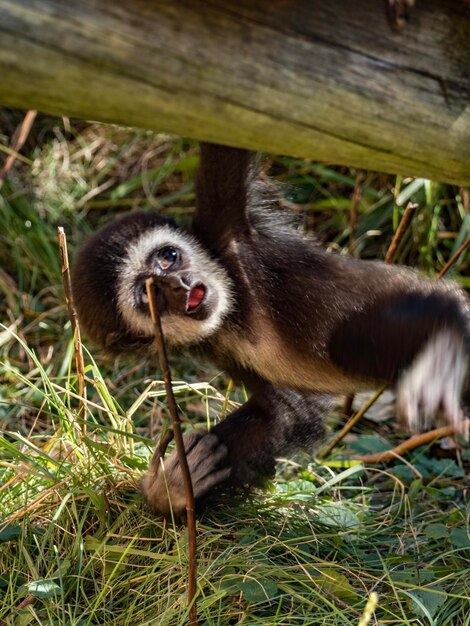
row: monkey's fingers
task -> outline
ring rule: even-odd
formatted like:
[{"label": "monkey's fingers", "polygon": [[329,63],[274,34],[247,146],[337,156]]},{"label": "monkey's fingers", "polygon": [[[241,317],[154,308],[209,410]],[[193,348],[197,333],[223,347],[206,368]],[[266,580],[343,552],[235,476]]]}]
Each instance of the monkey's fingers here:
[{"label": "monkey's fingers", "polygon": [[[184,434],[183,441],[186,455],[190,471],[191,473],[191,464],[189,458],[193,450],[197,445],[199,441],[208,435],[202,431],[192,430]],[[165,468],[168,474],[169,473],[177,468],[179,469],[179,462],[178,455],[176,450],[174,450],[165,463]]]},{"label": "monkey's fingers", "polygon": [[199,477],[203,477],[210,472],[222,462],[227,456],[228,451],[226,446],[222,444],[217,436],[211,433],[207,433],[198,443],[197,448],[188,460],[190,467],[192,482]]},{"label": "monkey's fingers", "polygon": [[158,472],[160,468],[160,462],[162,458],[164,458],[166,450],[174,435],[173,431],[170,429],[162,436],[157,445],[150,461],[149,466],[149,470],[154,472]]},{"label": "monkey's fingers", "polygon": [[[226,446],[220,442],[219,438],[215,434],[192,431],[184,436],[184,441],[194,494],[196,502],[209,494],[212,489],[228,480],[231,473],[231,468],[223,465],[228,453]],[[168,517],[173,513],[177,518],[184,514],[186,506],[186,499],[182,474],[176,450],[163,463],[163,471],[157,472],[150,471],[143,477],[141,485],[143,493],[149,506],[155,513]]]}]

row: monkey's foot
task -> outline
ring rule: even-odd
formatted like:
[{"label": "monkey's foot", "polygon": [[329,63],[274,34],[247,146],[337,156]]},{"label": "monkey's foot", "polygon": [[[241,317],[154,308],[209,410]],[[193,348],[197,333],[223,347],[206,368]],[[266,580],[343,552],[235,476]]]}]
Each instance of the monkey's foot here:
[{"label": "monkey's foot", "polygon": [[[227,456],[227,447],[221,444],[216,434],[192,431],[184,435],[184,444],[193,488],[194,496],[196,501],[206,495],[215,487],[227,480],[232,469],[223,464]],[[186,506],[186,498],[181,470],[176,450],[164,461],[162,468],[161,463],[151,462],[149,470],[144,476],[141,483],[141,489],[148,504],[152,511],[160,515],[180,517],[184,513]]]},{"label": "monkey's foot", "polygon": [[468,371],[468,360],[462,340],[453,331],[447,330],[438,333],[418,356],[408,370],[403,373],[397,387],[397,405],[399,417],[405,421],[413,432],[427,430],[432,424],[437,414],[441,414],[448,423],[457,427],[463,418],[463,414],[460,406],[463,385]]}]

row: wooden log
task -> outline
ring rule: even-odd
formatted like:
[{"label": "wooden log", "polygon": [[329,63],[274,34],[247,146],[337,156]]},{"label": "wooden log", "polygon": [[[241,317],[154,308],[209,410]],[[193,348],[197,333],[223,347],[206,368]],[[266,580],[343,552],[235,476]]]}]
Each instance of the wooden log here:
[{"label": "wooden log", "polygon": [[399,33],[391,29],[385,17],[385,3],[374,0],[204,0],[0,0],[0,101],[2,105],[171,132],[210,141],[338,163],[465,184],[470,184],[470,0],[429,0],[415,3],[410,22]]}]

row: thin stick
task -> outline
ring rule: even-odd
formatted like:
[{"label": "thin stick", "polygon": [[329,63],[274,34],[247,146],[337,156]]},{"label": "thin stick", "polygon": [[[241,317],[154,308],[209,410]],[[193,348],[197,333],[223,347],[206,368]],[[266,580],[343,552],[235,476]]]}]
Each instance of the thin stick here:
[{"label": "thin stick", "polygon": [[7,159],[3,167],[0,172],[0,189],[5,177],[19,155],[18,154],[25,142],[30,132],[32,125],[37,114],[37,111],[29,110],[25,115],[19,128],[19,132],[15,142],[12,148],[13,152]]},{"label": "thin stick", "polygon": [[169,410],[171,415],[178,457],[182,475],[186,498],[186,503],[188,534],[188,591],[189,621],[190,626],[197,626],[197,607],[194,599],[196,591],[197,573],[196,528],[194,494],[181,431],[181,424],[173,391],[162,327],[157,305],[153,280],[147,278],[146,287],[151,317],[153,323],[160,364],[165,386]]},{"label": "thin stick", "polygon": [[405,233],[411,222],[418,205],[409,202],[405,210],[395,233],[390,244],[385,257],[384,262],[389,264],[393,262],[397,251]]},{"label": "thin stick", "polygon": [[353,427],[363,416],[367,411],[377,400],[386,388],[386,385],[382,385],[363,407],[354,415],[351,418],[339,432],[334,437],[328,445],[321,451],[317,454],[317,458],[322,458],[328,455],[336,446],[350,431]]},{"label": "thin stick", "polygon": [[439,428],[420,434],[414,435],[394,448],[389,450],[374,454],[361,456],[358,460],[368,463],[375,463],[386,462],[394,460],[398,457],[409,451],[438,439],[450,436],[470,428],[470,418],[456,425],[450,425]]},{"label": "thin stick", "polygon": [[470,235],[462,244],[451,258],[445,265],[442,269],[437,276],[437,280],[441,279],[456,262],[465,249],[470,246]]},{"label": "thin stick", "polygon": [[80,396],[78,413],[79,417],[84,418],[86,411],[85,367],[81,342],[81,338],[77,314],[73,303],[71,282],[66,237],[63,227],[58,227],[57,231],[58,235],[60,255],[61,259],[61,267],[65,296],[73,335],[74,357],[77,374],[78,386],[78,395]]}]

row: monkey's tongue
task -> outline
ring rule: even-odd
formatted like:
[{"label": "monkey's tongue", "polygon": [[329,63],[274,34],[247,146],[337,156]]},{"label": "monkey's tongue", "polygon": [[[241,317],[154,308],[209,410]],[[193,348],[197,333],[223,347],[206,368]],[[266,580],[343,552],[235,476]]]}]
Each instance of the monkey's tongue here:
[{"label": "monkey's tongue", "polygon": [[201,304],[204,299],[206,291],[204,285],[199,284],[192,288],[189,294],[187,302],[187,312],[190,312],[196,309]]}]

